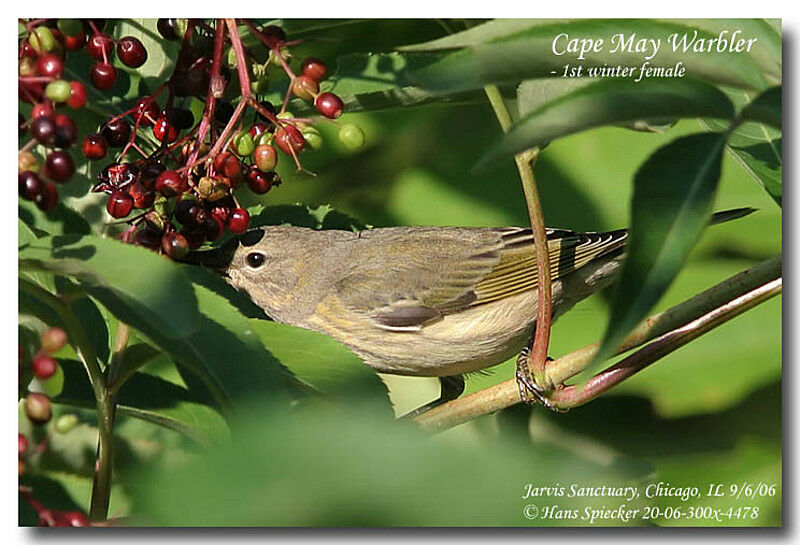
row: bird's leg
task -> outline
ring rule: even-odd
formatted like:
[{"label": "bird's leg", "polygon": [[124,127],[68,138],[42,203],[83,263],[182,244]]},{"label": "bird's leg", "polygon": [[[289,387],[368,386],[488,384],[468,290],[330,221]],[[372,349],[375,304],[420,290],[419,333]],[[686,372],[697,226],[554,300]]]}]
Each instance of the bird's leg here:
[{"label": "bird's leg", "polygon": [[465,386],[463,375],[451,375],[453,376],[438,377],[440,382],[440,397],[400,417],[400,419],[411,419],[427,411],[457,398],[464,392]]},{"label": "bird's leg", "polygon": [[[532,405],[538,402],[553,412],[566,412],[557,407],[549,400],[548,395],[550,390],[536,383],[534,378],[530,369],[530,349],[527,344],[520,353],[517,359],[516,380],[521,400],[527,404]],[[554,361],[549,356],[547,361]]]}]

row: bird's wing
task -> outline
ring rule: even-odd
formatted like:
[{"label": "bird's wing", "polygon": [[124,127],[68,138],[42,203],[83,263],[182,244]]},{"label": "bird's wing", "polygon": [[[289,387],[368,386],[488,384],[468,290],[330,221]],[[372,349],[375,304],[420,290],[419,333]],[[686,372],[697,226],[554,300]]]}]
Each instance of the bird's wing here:
[{"label": "bird's wing", "polygon": [[[343,303],[352,310],[369,316],[377,326],[392,330],[415,330],[448,314],[470,307],[494,301],[536,288],[538,280],[531,231],[519,228],[481,229],[440,228],[386,229],[364,232],[365,244],[357,244],[349,262],[360,264],[349,268],[335,286]],[[548,230],[548,242],[553,280],[579,268],[594,259],[621,247],[626,236],[624,231],[580,234],[561,230]]]}]

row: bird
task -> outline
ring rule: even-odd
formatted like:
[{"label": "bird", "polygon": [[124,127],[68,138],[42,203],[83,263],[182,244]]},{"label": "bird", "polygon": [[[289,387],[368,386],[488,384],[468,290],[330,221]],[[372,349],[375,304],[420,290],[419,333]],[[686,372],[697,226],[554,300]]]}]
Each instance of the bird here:
[{"label": "bird", "polygon": [[[214,249],[191,252],[185,261],[215,269],[234,287],[243,292],[273,320],[322,333],[342,343],[379,373],[440,378],[441,396],[419,409],[428,409],[460,396],[464,390],[464,375],[488,369],[520,353],[534,333],[538,302],[536,252],[531,230],[519,227],[389,227],[352,231],[286,226],[268,226],[253,229]],[[549,227],[546,231],[552,283],[552,319],[561,316],[581,300],[612,283],[622,267],[629,233],[626,229],[587,233]],[[748,215],[753,209],[740,208],[714,214],[710,223],[720,223]]]}]

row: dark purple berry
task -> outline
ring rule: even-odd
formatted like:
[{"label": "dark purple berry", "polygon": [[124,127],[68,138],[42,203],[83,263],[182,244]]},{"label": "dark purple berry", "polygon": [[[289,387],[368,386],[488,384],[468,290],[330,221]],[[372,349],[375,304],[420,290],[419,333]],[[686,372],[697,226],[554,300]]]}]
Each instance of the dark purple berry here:
[{"label": "dark purple berry", "polygon": [[139,39],[131,36],[127,36],[120,39],[117,45],[117,55],[121,62],[127,66],[133,68],[137,68],[143,65],[146,61],[148,57],[147,50]]},{"label": "dark purple berry", "polygon": [[71,156],[68,152],[61,150],[56,150],[47,155],[44,168],[44,174],[51,179],[59,183],[63,183],[69,180],[75,172],[75,165]]},{"label": "dark purple berry", "polygon": [[127,144],[130,138],[131,132],[130,125],[122,118],[117,118],[108,121],[102,128],[101,133],[109,145],[114,148],[118,148]]}]

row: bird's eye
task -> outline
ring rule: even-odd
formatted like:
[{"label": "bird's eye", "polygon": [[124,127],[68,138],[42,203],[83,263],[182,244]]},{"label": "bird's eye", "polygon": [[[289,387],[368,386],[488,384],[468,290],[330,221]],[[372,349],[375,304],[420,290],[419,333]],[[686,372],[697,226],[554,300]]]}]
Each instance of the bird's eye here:
[{"label": "bird's eye", "polygon": [[258,252],[253,252],[246,255],[246,260],[248,265],[253,268],[259,268],[264,264],[265,260],[265,254]]}]

